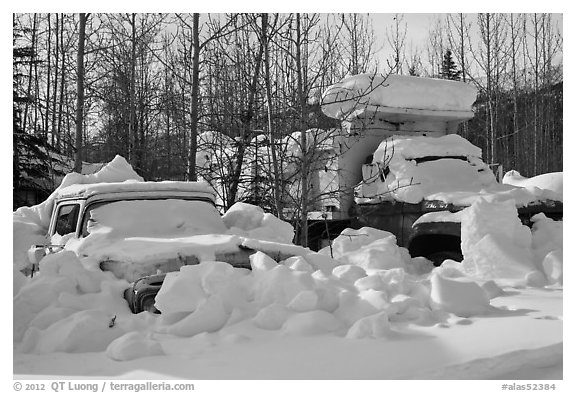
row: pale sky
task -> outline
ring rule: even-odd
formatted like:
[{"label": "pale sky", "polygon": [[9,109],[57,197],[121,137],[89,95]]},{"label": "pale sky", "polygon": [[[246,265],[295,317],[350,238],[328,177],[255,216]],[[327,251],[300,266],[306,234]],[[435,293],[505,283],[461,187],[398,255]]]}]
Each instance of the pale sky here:
[{"label": "pale sky", "polygon": [[[418,50],[424,64],[427,60],[427,52],[429,31],[435,23],[438,17],[445,18],[448,13],[405,13],[400,14],[403,19],[401,27],[401,31],[403,31],[403,25],[406,24],[405,52],[406,56],[410,56],[411,44],[414,50]],[[385,65],[385,59],[391,56],[390,46],[386,37],[386,31],[394,28],[395,22],[394,20],[395,14],[391,13],[370,13],[372,20],[374,30],[377,40],[377,49],[381,49],[378,54],[381,59],[381,63]],[[465,14],[468,22],[472,24],[472,35],[477,31],[477,14],[473,13]],[[563,27],[563,13],[552,14],[553,23],[558,23],[561,30]],[[519,13],[524,10],[518,9]]]}]

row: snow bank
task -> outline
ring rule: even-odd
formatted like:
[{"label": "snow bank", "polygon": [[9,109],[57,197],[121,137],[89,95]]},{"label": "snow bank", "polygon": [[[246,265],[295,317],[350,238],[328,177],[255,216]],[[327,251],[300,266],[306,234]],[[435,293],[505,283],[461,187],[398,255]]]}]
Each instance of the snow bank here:
[{"label": "snow bank", "polygon": [[537,188],[551,191],[555,194],[556,200],[563,201],[563,172],[556,172],[543,174],[528,178],[525,177],[515,170],[511,170],[506,173],[502,179],[502,183],[530,189]]},{"label": "snow bank", "polygon": [[123,333],[123,328],[112,329],[109,325],[115,315],[126,314],[130,311],[121,294],[127,283],[112,278],[110,274],[84,264],[73,252],[63,252],[46,256],[40,263],[40,272],[25,285],[20,290],[14,298],[14,341],[19,344],[20,351],[39,353],[62,352],[84,352],[103,351],[111,341]]},{"label": "snow bank", "polygon": [[542,212],[532,217],[533,226],[532,227],[532,245],[536,265],[545,273],[549,283],[563,285],[563,221],[555,221],[546,217]]},{"label": "snow bank", "polygon": [[484,279],[509,279],[513,280],[522,279],[535,268],[533,257],[530,249],[532,238],[530,229],[522,224],[518,218],[516,206],[513,201],[509,201],[498,203],[491,203],[481,200],[465,210],[462,216],[461,246],[464,259],[461,265],[468,274]]},{"label": "snow bank", "polygon": [[[408,327],[448,327],[459,319],[450,319],[451,315],[465,318],[497,312],[490,302],[502,294],[498,285],[484,279],[497,271],[517,274],[516,270],[504,269],[506,260],[495,266],[479,263],[470,265],[486,271],[481,273],[461,268],[471,261],[465,260],[462,265],[447,262],[430,273],[421,271],[414,275],[407,272],[418,270],[410,267],[414,262],[405,250],[397,246],[391,233],[364,227],[358,231],[346,230],[333,244],[334,259],[330,257],[328,248],[317,254],[310,252],[279,263],[260,251],[250,256],[251,270],[234,268],[225,262],[210,260],[169,273],[156,298],[156,306],[163,314],[131,314],[121,295],[128,284],[107,272],[101,272],[92,258],[79,258],[69,250],[51,255],[42,260],[39,274],[23,284],[14,299],[14,334],[15,350],[22,353],[81,352],[104,352],[111,359],[122,361],[169,354],[196,354],[217,346],[231,346],[267,334],[292,337],[324,336],[348,340],[395,339]],[[506,203],[496,206],[486,203],[474,205],[462,220],[466,231],[467,257],[484,258],[486,250],[473,247],[474,239],[495,238],[517,247],[523,246],[546,253],[542,265],[549,279],[562,280],[555,237],[562,232],[544,217],[536,217],[534,232],[520,230],[512,220],[513,205]],[[250,217],[241,216],[234,219],[234,223],[250,225]],[[531,266],[519,273],[535,271]]]},{"label": "snow bank", "polygon": [[562,268],[562,222],[549,219],[542,213],[533,217],[534,224],[532,231],[521,223],[517,215],[517,210],[513,201],[495,202],[480,200],[462,212],[462,241],[461,246],[464,258],[460,268],[471,276],[484,280],[493,280],[513,285],[522,285],[541,286],[561,282]]},{"label": "snow bank", "polygon": [[358,111],[362,111],[368,105],[401,108],[432,110],[459,111],[471,111],[471,107],[476,99],[477,91],[473,86],[460,82],[427,78],[396,75],[391,74],[387,76],[371,74],[361,74],[348,77],[330,87],[323,93],[321,104],[322,110],[327,116],[342,120],[352,118]]},{"label": "snow bank", "polygon": [[[121,296],[128,283],[100,270],[92,258],[77,258],[75,253],[66,251],[48,256],[42,260],[39,273],[22,287],[14,299],[14,340],[18,351],[32,353],[105,351],[114,360],[127,360],[166,353],[166,341],[181,339],[222,332],[222,337],[228,337],[228,329],[243,324],[289,336],[331,335],[358,339],[383,337],[390,332],[389,323],[404,322],[431,325],[443,317],[430,307],[430,290],[426,280],[415,279],[398,266],[405,260],[389,234],[365,228],[352,244],[340,244],[337,248],[347,262],[355,260],[349,253],[374,248],[380,251],[364,254],[372,260],[363,264],[346,264],[325,255],[312,253],[293,258],[290,266],[277,263],[264,253],[258,252],[250,257],[252,270],[234,268],[227,263],[212,261],[182,267],[179,271],[168,274],[156,298],[156,306],[162,313],[159,317],[146,313],[132,315]],[[395,253],[382,263],[383,249]]]},{"label": "snow bank", "polygon": [[[382,269],[403,268],[406,261],[410,259],[406,249],[398,247],[396,243],[396,237],[392,234],[388,232],[368,227],[364,227],[358,230],[347,228],[332,242],[332,251],[334,258],[342,264],[356,265],[365,269]],[[330,248],[325,248],[319,252],[324,255],[330,255]]]},{"label": "snow bank", "polygon": [[467,277],[456,277],[446,276],[443,269],[438,269],[431,277],[431,304],[433,309],[437,309],[449,312],[462,317],[469,317],[475,315],[481,315],[491,311],[490,303],[488,295],[479,284]]},{"label": "snow bank", "polygon": [[292,243],[294,235],[294,228],[288,223],[279,219],[275,216],[269,213],[265,213],[263,209],[257,206],[240,202],[236,202],[222,217],[222,219],[231,232],[245,237],[278,242],[283,243]]}]

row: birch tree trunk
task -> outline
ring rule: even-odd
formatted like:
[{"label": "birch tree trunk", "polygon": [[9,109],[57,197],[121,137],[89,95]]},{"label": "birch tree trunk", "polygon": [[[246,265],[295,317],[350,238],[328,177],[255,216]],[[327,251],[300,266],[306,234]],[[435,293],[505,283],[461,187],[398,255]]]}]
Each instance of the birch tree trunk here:
[{"label": "birch tree trunk", "polygon": [[82,161],[83,157],[82,150],[83,123],[84,99],[84,53],[85,37],[86,21],[87,17],[85,13],[78,14],[80,19],[79,30],[79,35],[77,59],[77,90],[76,113],[76,121],[75,158],[74,172],[81,173],[82,169]]}]

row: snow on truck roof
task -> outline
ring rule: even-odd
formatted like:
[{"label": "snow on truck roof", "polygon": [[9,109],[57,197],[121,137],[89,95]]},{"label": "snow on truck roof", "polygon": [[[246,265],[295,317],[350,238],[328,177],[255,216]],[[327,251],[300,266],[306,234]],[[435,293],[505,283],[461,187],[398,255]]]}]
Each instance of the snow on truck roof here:
[{"label": "snow on truck roof", "polygon": [[442,121],[459,120],[473,118],[472,105],[476,101],[477,89],[471,85],[461,82],[448,80],[398,75],[361,74],[348,77],[329,87],[322,96],[322,110],[327,116],[342,120],[350,120],[361,115],[366,111],[380,112],[385,117],[400,119],[413,119],[425,116],[435,118]]},{"label": "snow on truck roof", "polygon": [[57,198],[87,198],[95,195],[119,193],[141,193],[152,192],[165,195],[189,193],[198,196],[207,197],[214,201],[214,190],[207,182],[164,181],[158,182],[144,182],[133,180],[128,180],[123,182],[111,182],[87,184],[74,184],[58,190]]}]

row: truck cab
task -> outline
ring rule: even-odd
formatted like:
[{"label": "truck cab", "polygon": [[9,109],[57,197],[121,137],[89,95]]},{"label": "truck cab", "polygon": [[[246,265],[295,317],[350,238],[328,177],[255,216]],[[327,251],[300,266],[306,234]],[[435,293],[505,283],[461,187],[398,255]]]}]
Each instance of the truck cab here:
[{"label": "truck cab", "polygon": [[[562,202],[549,195],[532,195],[519,188],[498,183],[489,166],[482,161],[482,150],[456,134],[459,124],[474,117],[472,109],[477,93],[474,87],[463,82],[406,76],[365,74],[349,77],[328,88],[323,95],[322,110],[326,115],[340,120],[342,125],[338,139],[338,155],[337,187],[340,191],[339,208],[341,219],[348,220],[349,226],[356,228],[368,226],[394,233],[399,245],[408,248],[412,256],[424,256],[439,264],[446,258],[461,260],[459,212],[481,197],[492,196],[501,199],[515,199],[519,214],[523,222],[529,225],[531,215],[542,212],[555,219],[562,218]],[[323,232],[337,235],[340,222],[334,222],[333,229]]]},{"label": "truck cab", "polygon": [[86,257],[97,263],[101,270],[110,272],[118,278],[132,284],[123,294],[132,311],[136,313],[146,310],[154,311],[154,299],[168,273],[177,272],[182,266],[214,261],[226,262],[237,268],[251,269],[250,256],[259,251],[278,261],[310,251],[298,246],[253,238],[228,228],[216,207],[214,191],[206,182],[152,182],[128,181],[117,183],[78,184],[58,190],[54,198],[49,231],[50,244],[35,245],[29,251],[29,260],[35,268],[41,267],[40,262],[47,254],[59,252],[64,249],[76,253],[81,260]]}]

